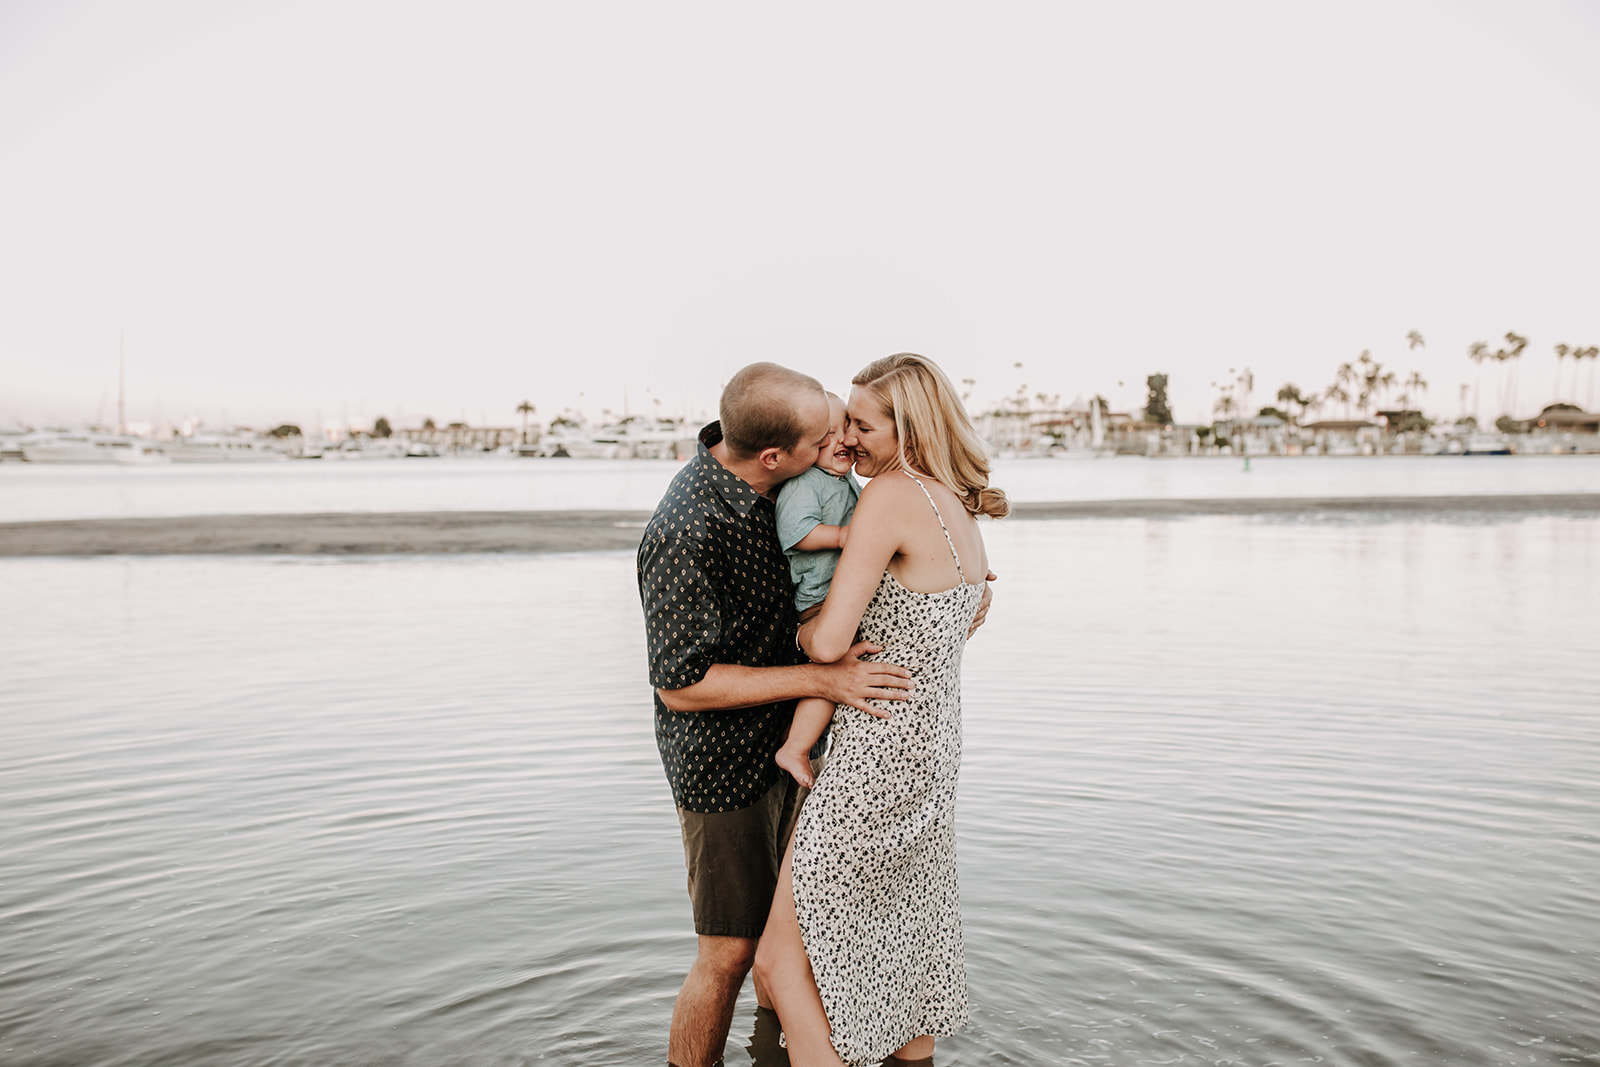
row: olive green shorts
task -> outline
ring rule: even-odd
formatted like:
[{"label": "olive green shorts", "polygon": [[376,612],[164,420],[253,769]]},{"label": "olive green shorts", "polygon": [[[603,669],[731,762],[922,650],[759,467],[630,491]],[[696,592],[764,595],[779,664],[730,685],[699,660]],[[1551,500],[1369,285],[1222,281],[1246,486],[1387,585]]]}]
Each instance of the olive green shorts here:
[{"label": "olive green shorts", "polygon": [[678,808],[696,934],[759,939],[771,908],[783,856],[806,791],[786,773],[762,798],[748,808],[722,813],[695,813]]}]

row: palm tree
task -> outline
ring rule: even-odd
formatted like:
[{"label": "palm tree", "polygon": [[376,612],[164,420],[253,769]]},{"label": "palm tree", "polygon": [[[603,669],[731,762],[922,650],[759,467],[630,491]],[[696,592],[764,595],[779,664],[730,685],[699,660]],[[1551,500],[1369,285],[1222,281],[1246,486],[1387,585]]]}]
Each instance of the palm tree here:
[{"label": "palm tree", "polygon": [[1224,388],[1214,404],[1214,412],[1223,420],[1231,419],[1238,409],[1238,405],[1233,393],[1233,387]]},{"label": "palm tree", "polygon": [[[1587,409],[1593,411],[1595,402],[1595,369],[1594,362],[1600,359],[1600,346],[1591,345],[1581,349],[1574,350],[1573,355],[1575,367],[1578,359],[1582,358],[1591,361],[1587,402]],[[1576,391],[1576,368],[1574,382]]]},{"label": "palm tree", "polygon": [[1528,344],[1528,339],[1509,330],[1505,335],[1506,347],[1496,350],[1495,357],[1497,362],[1507,363],[1511,365],[1506,387],[1506,397],[1501,401],[1507,415],[1511,414],[1516,405],[1516,366]]},{"label": "palm tree", "polygon": [[1345,418],[1349,418],[1348,406],[1351,399],[1350,387],[1361,379],[1353,364],[1348,361],[1339,365],[1336,371],[1335,382],[1327,389],[1325,394],[1328,399],[1342,403],[1345,407]]},{"label": "palm tree", "polygon": [[1502,415],[1509,414],[1509,374],[1505,365],[1511,358],[1508,351],[1503,348],[1495,350],[1490,356],[1496,364],[1498,373],[1497,402],[1502,410]]},{"label": "palm tree", "polygon": [[1482,364],[1490,355],[1487,344],[1481,341],[1471,343],[1468,349],[1468,355],[1477,368],[1477,374],[1474,389],[1474,419],[1481,421],[1480,399],[1481,395],[1481,370]]},{"label": "palm tree", "polygon": [[1385,370],[1382,374],[1377,377],[1376,384],[1380,395],[1384,395],[1396,385],[1397,379],[1395,373],[1389,370]]},{"label": "palm tree", "polygon": [[1413,370],[1401,385],[1405,391],[1398,399],[1403,407],[1409,407],[1413,393],[1427,392],[1428,384],[1418,371]]},{"label": "palm tree", "polygon": [[1355,372],[1359,383],[1358,408],[1364,417],[1370,404],[1375,404],[1384,389],[1393,384],[1394,375],[1384,370],[1382,364],[1373,358],[1369,350],[1363,350],[1357,360],[1359,369]]},{"label": "palm tree", "polygon": [[1375,407],[1380,403],[1382,396],[1396,383],[1396,377],[1393,372],[1386,369],[1376,360],[1368,359],[1362,381],[1362,408],[1364,412],[1369,402]]},{"label": "palm tree", "polygon": [[515,410],[522,415],[522,420],[521,443],[527,443],[528,439],[528,416],[536,411],[535,407],[526,399],[519,404]]},{"label": "palm tree", "polygon": [[1324,394],[1325,399],[1330,402],[1336,402],[1343,405],[1346,419],[1350,416],[1349,406],[1351,399],[1351,395],[1347,388],[1339,381],[1328,387]]},{"label": "palm tree", "polygon": [[[1414,369],[1402,384],[1403,392],[1398,399],[1402,408],[1409,408],[1413,392],[1426,392],[1427,384]],[[1407,332],[1408,351],[1414,351],[1419,348],[1425,348],[1426,344],[1424,337],[1418,330],[1413,329]]]},{"label": "palm tree", "polygon": [[1301,414],[1303,419],[1308,412],[1320,410],[1324,401],[1322,394],[1314,391],[1308,395],[1302,394],[1301,400],[1302,410]]},{"label": "palm tree", "polygon": [[[1558,358],[1558,374],[1557,381],[1559,390],[1559,368],[1561,359],[1568,356],[1572,359],[1574,368],[1571,391],[1572,403],[1576,404],[1579,388],[1579,373],[1582,362],[1586,359],[1593,359],[1597,350],[1597,346],[1582,347],[1557,344],[1554,348]],[[1592,406],[1593,371],[1591,367],[1591,388],[1590,405]]]},{"label": "palm tree", "polygon": [[1291,424],[1295,422],[1291,407],[1297,404],[1301,406],[1301,416],[1303,417],[1307,403],[1307,399],[1298,387],[1292,383],[1287,383],[1278,390],[1276,395],[1277,399],[1291,416]]}]

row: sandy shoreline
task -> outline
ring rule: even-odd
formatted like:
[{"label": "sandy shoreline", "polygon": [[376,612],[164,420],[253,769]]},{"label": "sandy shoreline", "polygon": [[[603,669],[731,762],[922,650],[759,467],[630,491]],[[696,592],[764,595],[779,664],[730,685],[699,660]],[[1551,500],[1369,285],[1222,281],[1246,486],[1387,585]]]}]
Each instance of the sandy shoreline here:
[{"label": "sandy shoreline", "polygon": [[[633,549],[650,514],[640,511],[536,511],[194,516],[0,523],[0,557],[135,555],[333,555],[576,552]],[[1600,515],[1600,494],[1502,495],[1430,497],[1135,500],[1016,504],[1014,519],[1157,518],[1203,515],[1341,515],[1444,516],[1473,514],[1509,518],[1538,514]]]}]

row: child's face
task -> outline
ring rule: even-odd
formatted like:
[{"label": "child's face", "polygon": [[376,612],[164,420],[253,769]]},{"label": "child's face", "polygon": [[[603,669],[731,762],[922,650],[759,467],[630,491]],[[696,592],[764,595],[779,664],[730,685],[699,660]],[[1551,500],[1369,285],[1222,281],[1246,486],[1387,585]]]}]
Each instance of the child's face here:
[{"label": "child's face", "polygon": [[845,406],[840,400],[829,396],[830,418],[830,436],[819,450],[815,466],[836,475],[844,475],[850,471],[854,462],[854,452],[844,444],[846,415]]}]

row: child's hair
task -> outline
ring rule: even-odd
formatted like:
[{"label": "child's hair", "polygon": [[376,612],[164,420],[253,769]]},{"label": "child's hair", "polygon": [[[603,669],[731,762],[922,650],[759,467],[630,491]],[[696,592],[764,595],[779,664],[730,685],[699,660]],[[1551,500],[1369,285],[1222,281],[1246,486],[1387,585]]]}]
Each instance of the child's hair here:
[{"label": "child's hair", "polygon": [[933,361],[912,353],[902,353],[875,360],[855,376],[851,383],[872,393],[894,420],[902,465],[926,472],[955,492],[969,513],[1000,518],[1011,512],[1005,492],[988,486],[989,466],[984,446],[948,378]]}]

